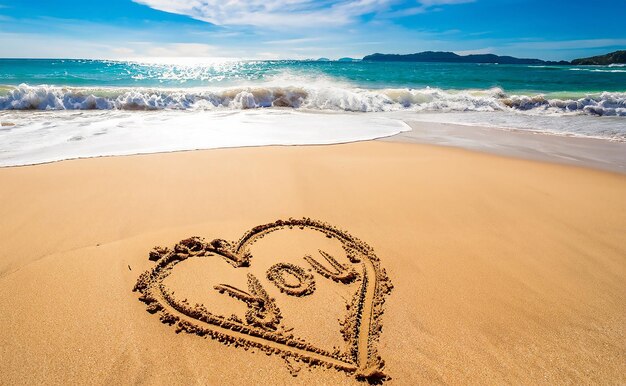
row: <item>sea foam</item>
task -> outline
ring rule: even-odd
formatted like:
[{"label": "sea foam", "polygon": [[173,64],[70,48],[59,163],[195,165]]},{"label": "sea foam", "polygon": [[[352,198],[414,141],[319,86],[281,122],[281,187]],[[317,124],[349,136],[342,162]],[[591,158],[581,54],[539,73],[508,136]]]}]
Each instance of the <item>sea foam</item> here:
[{"label": "sea foam", "polygon": [[387,117],[345,113],[305,113],[294,110],[269,110],[183,111],[170,110],[129,112],[125,111],[53,111],[40,112],[6,111],[0,113],[0,166],[27,165],[68,159],[103,156],[138,154],[175,151],[249,146],[331,144],[373,139],[392,135],[411,129],[400,120]]},{"label": "sea foam", "polygon": [[471,111],[521,111],[539,114],[584,114],[606,116],[626,116],[626,92],[606,92],[569,99],[552,99],[544,95],[509,95],[499,88],[480,90],[444,90],[436,88],[411,89],[407,88],[365,89],[339,83],[335,85],[324,84],[290,85],[286,86],[268,83],[248,87],[170,89],[128,88],[77,88],[21,85],[5,89],[0,94],[0,110],[209,110],[222,109],[241,110],[263,108],[284,108],[354,112],[417,111],[439,111],[448,112]]}]

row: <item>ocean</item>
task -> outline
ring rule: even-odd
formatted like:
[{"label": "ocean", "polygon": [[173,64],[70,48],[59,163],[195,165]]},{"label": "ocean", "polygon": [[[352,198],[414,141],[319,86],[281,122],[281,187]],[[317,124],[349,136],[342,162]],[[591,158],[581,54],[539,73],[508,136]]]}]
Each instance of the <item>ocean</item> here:
[{"label": "ocean", "polygon": [[426,63],[393,63],[350,61],[250,61],[188,59],[149,59],[130,61],[49,59],[0,59],[0,166],[23,165],[71,158],[222,147],[280,144],[316,144],[346,142],[387,136],[409,129],[404,121],[415,120],[479,125],[556,135],[598,138],[611,141],[626,142],[626,66],[556,66]]}]

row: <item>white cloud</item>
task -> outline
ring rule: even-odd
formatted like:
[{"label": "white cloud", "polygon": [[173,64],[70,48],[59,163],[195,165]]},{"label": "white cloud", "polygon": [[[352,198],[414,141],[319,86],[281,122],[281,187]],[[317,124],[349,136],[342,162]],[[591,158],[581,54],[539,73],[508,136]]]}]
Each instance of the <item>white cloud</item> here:
[{"label": "white cloud", "polygon": [[418,6],[410,7],[392,12],[386,15],[388,17],[399,17],[415,15],[427,12],[439,6],[460,4],[469,3],[475,2],[475,0],[424,0],[420,1]]},{"label": "white cloud", "polygon": [[124,57],[129,57],[137,54],[136,53],[135,50],[128,47],[115,47],[111,49],[111,53],[117,56]]},{"label": "white cloud", "polygon": [[284,45],[301,44],[305,43],[316,42],[321,40],[321,38],[317,37],[313,38],[297,38],[291,39],[271,40],[263,42],[265,44],[275,44]]},{"label": "white cloud", "polygon": [[[403,11],[394,11],[395,6],[406,3],[399,0],[132,0],[161,11],[188,16],[203,21],[218,25],[245,26],[252,26],[278,29],[298,27],[306,28],[306,26],[315,27],[342,26],[353,22],[359,17],[370,14],[383,14],[388,12],[402,16]],[[422,0],[415,2],[416,6],[409,9],[407,14],[422,12],[436,6],[471,2],[475,0]]]},{"label": "white cloud", "polygon": [[29,34],[7,33],[0,31],[0,40],[2,43],[0,46],[0,57],[8,58],[83,58],[87,59],[94,58],[101,58],[107,56],[112,56],[111,51],[112,47],[101,43],[78,41],[68,38],[60,38],[52,37],[41,34]]},{"label": "white cloud", "polygon": [[[5,26],[0,22],[0,57],[48,57],[121,59],[154,57],[158,58],[195,57],[290,59],[326,57],[335,58],[347,56],[358,58],[373,52],[414,52],[430,49],[458,49],[458,45],[452,46],[441,39],[442,35],[453,34],[457,31],[428,31],[410,30],[385,17],[407,4],[407,0],[287,0],[221,0],[223,4],[208,12],[207,7],[217,0],[134,0],[172,11],[201,15],[212,15],[222,23],[236,23],[242,20],[253,20],[257,25],[226,25],[222,27],[200,26],[195,22],[192,27],[181,28],[175,36],[167,33],[169,26],[157,24],[127,28],[81,20],[42,18],[20,20],[21,25],[28,24],[34,32],[12,33],[3,30]],[[412,4],[434,6],[452,0],[425,0],[421,2],[412,0]],[[264,27],[269,20],[279,21],[280,30]],[[375,15],[360,23],[354,23],[364,14]],[[58,33],[48,33],[46,27],[53,24]],[[488,46],[481,43],[468,48]]]},{"label": "white cloud", "polygon": [[175,43],[169,44],[154,45],[148,48],[145,53],[147,56],[158,57],[195,57],[216,56],[217,49],[213,46],[197,43]]},{"label": "white cloud", "polygon": [[92,59],[122,59],[155,57],[156,58],[176,58],[187,57],[208,58],[225,57],[229,55],[240,56],[238,52],[232,52],[209,45],[197,43],[174,43],[114,41],[101,42],[78,40],[67,38],[46,36],[42,34],[20,34],[0,32],[0,39],[4,44],[0,45],[0,57],[45,58],[69,58]]},{"label": "white cloud", "polygon": [[394,0],[341,0],[337,1],[319,0],[177,0],[132,0],[138,3],[143,4],[155,9],[171,13],[184,15],[217,25],[246,25],[275,28],[282,27],[293,27],[309,25],[343,25],[348,23],[356,16],[374,12],[385,6]]}]

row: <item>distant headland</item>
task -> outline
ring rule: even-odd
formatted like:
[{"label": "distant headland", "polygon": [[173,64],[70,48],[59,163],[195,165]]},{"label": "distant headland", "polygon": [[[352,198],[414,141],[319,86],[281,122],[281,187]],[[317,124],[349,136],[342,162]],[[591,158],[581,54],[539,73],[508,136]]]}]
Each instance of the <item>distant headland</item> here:
[{"label": "distant headland", "polygon": [[622,51],[617,51],[605,55],[586,58],[576,59],[570,62],[566,61],[546,61],[539,59],[518,58],[510,56],[500,56],[493,54],[481,54],[459,55],[453,52],[429,51],[411,54],[385,54],[377,53],[365,56],[362,60],[376,62],[423,62],[456,63],[507,64],[568,65],[595,65],[626,64],[626,50]]},{"label": "distant headland", "polygon": [[608,54],[586,58],[576,59],[571,62],[571,64],[576,65],[599,65],[622,64],[626,64],[626,50],[622,50],[620,51],[616,51]]}]

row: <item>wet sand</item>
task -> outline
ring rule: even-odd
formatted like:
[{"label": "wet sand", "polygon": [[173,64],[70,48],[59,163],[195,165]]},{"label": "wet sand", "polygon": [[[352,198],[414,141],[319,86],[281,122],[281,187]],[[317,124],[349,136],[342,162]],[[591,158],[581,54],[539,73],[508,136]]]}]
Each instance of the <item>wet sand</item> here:
[{"label": "wet sand", "polygon": [[358,384],[360,379],[384,379],[385,384],[464,383],[626,383],[626,240],[626,175],[426,145],[371,141],[333,146],[244,148],[77,160],[0,170],[0,384],[73,383]]},{"label": "wet sand", "polygon": [[461,148],[503,156],[580,166],[616,172],[626,174],[626,143],[594,138],[552,135],[524,130],[516,130],[490,127],[470,126],[447,123],[427,122],[405,120],[412,130],[380,139],[384,141],[429,144]]}]

